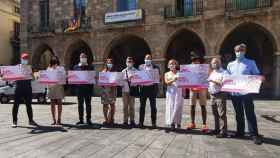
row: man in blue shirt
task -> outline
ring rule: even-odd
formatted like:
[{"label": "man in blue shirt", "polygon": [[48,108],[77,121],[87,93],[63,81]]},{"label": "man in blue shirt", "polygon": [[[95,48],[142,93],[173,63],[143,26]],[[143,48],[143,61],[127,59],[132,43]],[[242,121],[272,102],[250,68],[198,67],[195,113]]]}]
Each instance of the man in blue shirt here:
[{"label": "man in blue shirt", "polygon": [[[251,95],[252,94],[236,93],[232,93],[232,101],[236,114],[237,130],[237,134],[236,132],[235,137],[243,137],[245,132],[245,128],[244,111],[245,110],[246,117],[247,119],[249,132],[252,137],[255,144],[262,144],[262,140],[260,136],[259,138],[257,123],[254,107],[253,99]],[[246,45],[244,44],[240,44],[234,48],[235,50],[236,60],[233,61],[228,64],[227,68],[228,72],[232,75],[258,75],[261,73],[260,72],[257,67],[255,61],[245,58],[246,49]]]}]

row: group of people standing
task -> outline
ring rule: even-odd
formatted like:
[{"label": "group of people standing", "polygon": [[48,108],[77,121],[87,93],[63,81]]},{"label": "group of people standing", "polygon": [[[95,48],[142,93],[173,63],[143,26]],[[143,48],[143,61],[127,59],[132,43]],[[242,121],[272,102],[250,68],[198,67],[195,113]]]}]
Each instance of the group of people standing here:
[{"label": "group of people standing", "polygon": [[[257,122],[254,107],[253,98],[251,94],[232,93],[228,94],[221,91],[221,86],[224,74],[241,75],[259,75],[260,73],[254,61],[245,58],[246,48],[246,44],[240,44],[234,48],[236,59],[228,64],[227,70],[223,69],[219,58],[213,58],[210,64],[211,72],[208,79],[209,85],[209,89],[195,88],[190,89],[190,111],[191,121],[186,128],[190,130],[197,128],[195,121],[196,103],[199,102],[201,108],[202,122],[201,131],[207,133],[215,134],[219,138],[223,138],[228,136],[227,129],[227,117],[226,113],[227,109],[226,100],[230,96],[236,113],[237,131],[234,137],[243,137],[245,134],[245,129],[244,110],[248,123],[249,132],[256,144],[261,144],[262,140],[258,133]],[[123,109],[123,124],[126,126],[136,127],[135,118],[135,99],[138,95],[140,100],[139,127],[143,129],[144,125],[146,102],[149,99],[151,110],[151,120],[153,129],[157,127],[157,116],[156,99],[158,92],[158,83],[151,83],[143,85],[139,87],[134,86],[131,82],[133,72],[140,70],[146,70],[159,69],[152,61],[152,56],[147,54],[144,60],[144,64],[140,65],[138,69],[134,67],[134,61],[132,57],[127,57],[126,62],[126,68],[122,71],[124,78],[122,89]],[[173,131],[177,128],[181,128],[181,124],[184,98],[187,90],[176,86],[178,63],[175,59],[170,59],[168,65],[169,71],[164,74],[164,82],[166,86],[166,103],[165,122]],[[13,127],[17,127],[17,114],[20,101],[23,98],[26,104],[30,125],[37,125],[33,120],[31,103],[32,97],[32,93],[31,80],[16,81],[15,102],[13,108]],[[84,102],[86,106],[86,120],[88,125],[92,125],[91,118],[91,100],[93,87],[92,83],[87,85],[75,85],[78,99],[78,108],[79,120],[76,125],[84,124]],[[103,105],[104,125],[113,125],[115,122],[114,118],[116,106],[115,108],[117,93],[117,87],[111,86],[102,86],[101,101]],[[62,100],[64,97],[64,90],[62,85],[53,85],[48,87],[48,96],[51,100],[51,111],[53,119],[52,125],[61,125]],[[209,131],[207,124],[207,112],[206,108],[208,91],[211,98],[211,103],[215,124],[215,130]],[[95,68],[88,62],[86,53],[80,53],[80,63],[75,65],[73,70],[82,71],[91,71]],[[48,69],[49,71],[58,70],[65,73],[64,67],[60,66],[58,57],[52,57]],[[116,72],[113,59],[109,58],[105,60],[103,72]],[[191,56],[192,64],[203,64],[204,60],[201,56],[192,51]],[[21,55],[21,65],[28,65],[28,54],[25,53]]]}]

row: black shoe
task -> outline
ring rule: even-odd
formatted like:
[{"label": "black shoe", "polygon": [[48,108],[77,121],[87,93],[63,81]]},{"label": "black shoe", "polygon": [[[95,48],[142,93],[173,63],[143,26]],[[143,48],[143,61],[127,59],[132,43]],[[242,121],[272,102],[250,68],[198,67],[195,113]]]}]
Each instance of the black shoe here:
[{"label": "black shoe", "polygon": [[77,125],[81,125],[85,123],[82,121],[80,121],[75,124]]},{"label": "black shoe", "polygon": [[234,133],[236,134],[232,135],[233,138],[244,138],[244,133]]},{"label": "black shoe", "polygon": [[87,124],[89,125],[93,125],[94,124],[90,121],[92,120],[87,120]]},{"label": "black shoe", "polygon": [[227,134],[225,133],[220,133],[216,135],[216,138],[227,138]]},{"label": "black shoe", "polygon": [[125,122],[122,124],[126,127],[129,125],[127,124],[129,123]]},{"label": "black shoe", "polygon": [[220,133],[220,130],[210,130],[212,131],[208,131],[207,134],[212,135],[216,135]]},{"label": "black shoe", "polygon": [[135,129],[136,125],[134,121],[132,121],[131,120],[130,125],[133,129],[134,127]]},{"label": "black shoe", "polygon": [[174,131],[175,129],[175,124],[171,124],[171,130]]},{"label": "black shoe", "polygon": [[138,127],[142,129],[144,128],[144,124],[143,123],[139,123]]},{"label": "black shoe", "polygon": [[263,140],[261,136],[253,136],[252,138],[254,143],[257,145],[261,145],[263,142]]},{"label": "black shoe", "polygon": [[31,120],[33,121],[29,121],[29,125],[34,126],[38,126],[38,125],[35,121]]},{"label": "black shoe", "polygon": [[177,128],[180,129],[181,127],[180,123],[179,125],[178,123]]},{"label": "black shoe", "polygon": [[153,129],[157,128],[157,127],[156,123],[152,123],[152,127]]}]

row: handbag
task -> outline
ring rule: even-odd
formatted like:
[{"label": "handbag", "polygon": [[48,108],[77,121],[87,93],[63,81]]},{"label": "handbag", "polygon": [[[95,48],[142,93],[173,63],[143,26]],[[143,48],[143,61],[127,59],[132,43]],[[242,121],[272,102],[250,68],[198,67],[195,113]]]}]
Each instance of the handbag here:
[{"label": "handbag", "polygon": [[129,80],[128,79],[128,74],[126,69],[126,75],[129,88],[129,92],[130,96],[137,97],[141,96],[140,95],[140,91],[139,86],[131,86],[131,84]]}]

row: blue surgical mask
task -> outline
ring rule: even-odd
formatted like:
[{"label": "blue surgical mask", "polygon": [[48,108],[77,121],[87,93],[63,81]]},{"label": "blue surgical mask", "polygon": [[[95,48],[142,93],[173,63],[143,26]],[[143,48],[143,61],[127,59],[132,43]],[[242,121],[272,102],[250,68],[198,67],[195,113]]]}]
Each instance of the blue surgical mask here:
[{"label": "blue surgical mask", "polygon": [[113,66],[113,64],[107,64],[107,68],[111,69]]},{"label": "blue surgical mask", "polygon": [[24,59],[21,59],[21,64],[23,65],[27,65],[28,64],[28,60]]},{"label": "blue surgical mask", "polygon": [[145,60],[145,64],[147,65],[151,65],[152,64],[152,60]]}]

